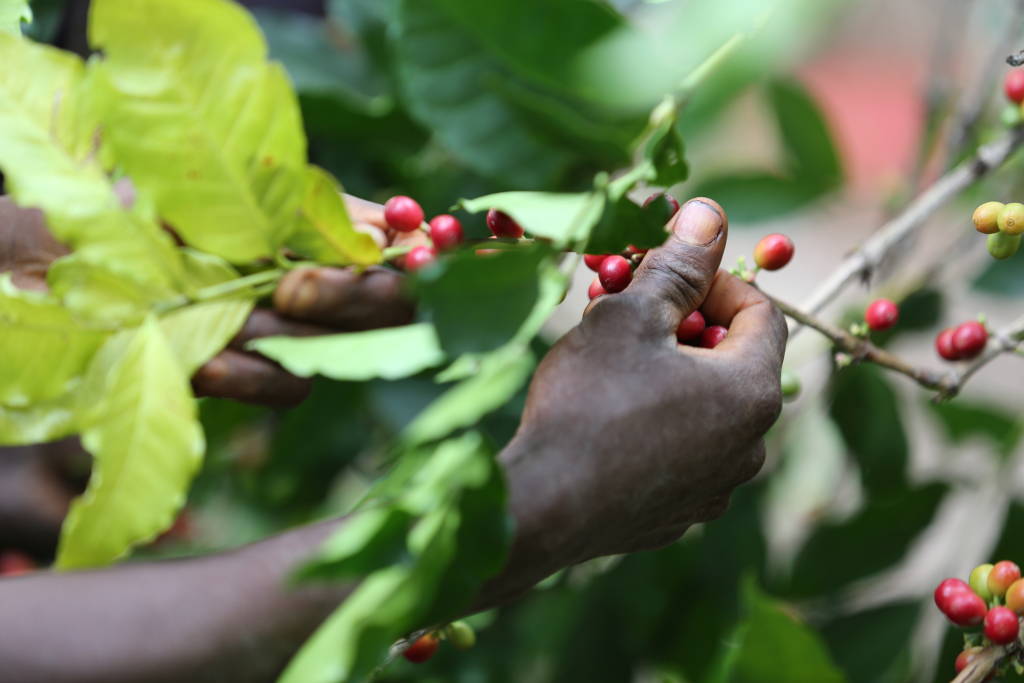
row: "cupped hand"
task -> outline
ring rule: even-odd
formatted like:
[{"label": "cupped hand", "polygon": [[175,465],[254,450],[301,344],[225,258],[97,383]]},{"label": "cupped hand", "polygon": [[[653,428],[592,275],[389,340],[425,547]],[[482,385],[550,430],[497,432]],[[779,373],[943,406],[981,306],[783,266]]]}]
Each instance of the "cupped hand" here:
[{"label": "cupped hand", "polygon": [[[689,201],[670,221],[671,234],[665,244],[647,255],[623,293],[598,297],[588,309],[582,322],[553,346],[534,375],[519,432],[501,456],[509,483],[511,509],[519,525],[511,562],[542,573],[594,557],[659,547],[678,538],[690,525],[716,517],[726,509],[731,491],[758,472],[764,459],[763,437],[781,409],[780,375],[787,332],[782,315],[757,289],[719,268],[727,237],[727,220],[721,208],[711,200],[697,199]],[[713,350],[679,345],[674,334],[681,319],[699,308],[711,324],[728,326],[728,337]]]}]

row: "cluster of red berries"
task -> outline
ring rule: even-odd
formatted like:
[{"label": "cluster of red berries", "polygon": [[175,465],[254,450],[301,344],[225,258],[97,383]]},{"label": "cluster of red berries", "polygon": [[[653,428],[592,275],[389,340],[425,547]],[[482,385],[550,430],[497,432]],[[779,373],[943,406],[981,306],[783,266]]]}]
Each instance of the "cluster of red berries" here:
[{"label": "cluster of red berries", "polygon": [[959,673],[986,644],[1004,645],[1016,641],[1020,633],[1020,616],[1024,614],[1024,582],[1021,578],[1020,568],[1013,562],[1004,560],[993,564],[983,564],[974,568],[970,574],[968,583],[956,578],[948,578],[941,582],[934,591],[934,599],[937,606],[953,624],[963,628],[982,627],[983,641],[976,636],[967,636],[968,647],[957,657],[956,668]]},{"label": "cluster of red berries", "polygon": [[[413,248],[403,258],[401,263],[406,271],[415,271],[431,263],[436,259],[439,252],[452,249],[463,243],[465,238],[462,224],[455,216],[448,214],[441,214],[432,218],[425,228],[433,246],[420,245]],[[392,197],[384,204],[384,215],[387,225],[394,230],[405,233],[413,232],[424,228],[425,213],[419,203],[413,198],[401,195]],[[486,223],[495,238],[521,238],[525,230],[507,214],[492,208],[487,214]]]},{"label": "cluster of red berries", "polygon": [[990,201],[977,206],[972,215],[972,221],[976,230],[980,233],[987,235],[987,249],[992,257],[999,260],[1010,258],[1019,250],[1024,232],[1024,204],[1015,202],[1003,204],[997,201]]},{"label": "cluster of red berries", "polygon": [[434,656],[439,648],[441,639],[447,640],[458,649],[465,650],[475,646],[476,636],[474,629],[464,621],[456,621],[439,630],[425,633],[410,644],[402,653],[403,657],[409,661],[415,663],[426,662]]},{"label": "cluster of red berries", "polygon": [[978,356],[984,349],[987,343],[989,334],[984,325],[977,321],[967,321],[955,327],[946,328],[939,333],[935,340],[935,347],[939,355],[944,359],[949,361],[968,360]]}]

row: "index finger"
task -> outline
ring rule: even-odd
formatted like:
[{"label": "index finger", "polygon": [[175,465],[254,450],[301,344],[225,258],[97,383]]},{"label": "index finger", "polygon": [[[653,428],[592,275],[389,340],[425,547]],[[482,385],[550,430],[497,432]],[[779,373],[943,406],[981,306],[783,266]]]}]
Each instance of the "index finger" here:
[{"label": "index finger", "polygon": [[773,367],[781,368],[788,332],[783,315],[761,291],[728,272],[720,270],[716,275],[708,295],[701,308],[710,322],[728,327],[728,335],[714,350],[737,358],[752,359]]}]

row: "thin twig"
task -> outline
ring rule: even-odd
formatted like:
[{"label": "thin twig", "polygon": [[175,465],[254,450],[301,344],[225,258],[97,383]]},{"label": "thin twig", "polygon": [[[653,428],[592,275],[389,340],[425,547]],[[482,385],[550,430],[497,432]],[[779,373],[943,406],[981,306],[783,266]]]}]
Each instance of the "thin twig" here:
[{"label": "thin twig", "polygon": [[[1024,131],[1015,129],[999,139],[978,149],[974,156],[966,160],[938,180],[915,199],[906,209],[886,223],[856,251],[846,259],[834,273],[814,292],[800,308],[814,315],[838,296],[841,291],[858,277],[866,279],[893,247],[904,240],[937,210],[961,191],[1007,161],[1024,139]],[[791,333],[797,332],[798,326]]]},{"label": "thin twig", "polygon": [[985,680],[1002,657],[1008,654],[1008,648],[1004,646],[991,646],[986,648],[971,660],[970,664],[967,665],[951,683],[980,683]]},{"label": "thin twig", "polygon": [[789,318],[814,329],[830,340],[836,348],[850,356],[853,360],[870,362],[907,376],[923,387],[937,392],[935,399],[941,401],[955,396],[971,376],[1000,355],[1017,351],[1024,347],[1024,315],[1005,329],[992,334],[987,349],[975,360],[957,371],[939,372],[915,366],[896,355],[876,346],[867,339],[853,334],[820,319],[770,295],[765,295]]}]

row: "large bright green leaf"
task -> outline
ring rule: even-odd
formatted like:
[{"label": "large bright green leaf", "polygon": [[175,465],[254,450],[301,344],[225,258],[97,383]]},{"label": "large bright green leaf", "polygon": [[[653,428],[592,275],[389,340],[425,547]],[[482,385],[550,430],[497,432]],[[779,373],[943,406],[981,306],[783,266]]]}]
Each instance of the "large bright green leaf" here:
[{"label": "large bright green leaf", "polygon": [[762,593],[751,578],[744,586],[744,601],[747,614],[732,636],[724,644],[717,669],[709,679],[709,683],[777,683],[801,681],[819,683],[843,683],[845,678],[832,661],[820,636],[794,616],[792,612]]},{"label": "large bright green leaf", "polygon": [[278,362],[295,375],[306,377],[318,374],[338,380],[361,381],[374,378],[397,379],[412,375],[442,362],[444,358],[434,327],[426,322],[405,326],[358,332],[301,338],[289,337],[272,337],[254,340],[247,345],[252,349]]},{"label": "large bright green leaf", "polygon": [[39,401],[53,400],[70,391],[84,372],[91,357],[103,342],[106,334],[103,330],[81,327],[68,311],[60,306],[53,298],[40,293],[21,290],[14,286],[9,276],[2,276],[0,280],[0,321],[4,330],[0,336],[0,404],[9,407],[25,408]]},{"label": "large bright green leaf", "polygon": [[300,202],[305,168],[305,140],[296,98],[281,67],[266,62],[266,46],[252,17],[236,4],[225,0],[195,0],[185,3],[169,3],[162,0],[139,0],[127,4],[113,0],[96,0],[90,19],[90,41],[106,55],[98,66],[99,80],[112,92],[103,111],[105,127],[120,164],[141,189],[152,197],[159,211],[188,243],[237,263],[270,255],[287,237],[294,224],[294,213]]},{"label": "large bright green leaf", "polygon": [[306,188],[297,227],[287,242],[287,246],[302,255],[327,264],[349,265],[372,265],[380,262],[382,258],[380,249],[372,237],[354,230],[341,194],[341,188],[331,175],[318,167],[309,166],[306,176]]},{"label": "large bright green leaf", "polygon": [[400,4],[393,42],[398,61],[397,67],[407,106],[414,117],[431,128],[450,151],[475,170],[485,175],[503,179],[519,187],[538,188],[547,184],[568,164],[569,156],[552,142],[539,137],[504,100],[496,94],[494,85],[510,76],[489,51],[489,47],[449,13],[440,0],[403,0]]},{"label": "large bright green leaf", "polygon": [[59,439],[74,433],[77,429],[79,413],[78,403],[79,399],[78,393],[79,389],[47,401],[38,401],[22,408],[13,408],[0,405],[0,444],[5,446],[38,444]]},{"label": "large bright green leaf", "polygon": [[0,33],[0,63],[5,64],[0,74],[0,167],[5,175],[8,190],[20,206],[42,208],[51,232],[76,253],[76,259],[120,274],[151,290],[150,297],[170,294],[179,282],[180,266],[171,239],[153,220],[124,208],[100,162],[92,108],[87,98],[93,98],[92,84],[83,82],[82,62],[76,56]]},{"label": "large bright green leaf", "polygon": [[21,36],[21,26],[22,22],[32,22],[32,13],[27,0],[0,0],[0,32],[5,32],[17,36]]},{"label": "large bright green leaf", "polygon": [[82,443],[95,459],[88,490],[74,502],[63,526],[56,565],[63,569],[99,566],[114,561],[129,551],[134,545],[148,540],[171,525],[185,498],[189,484],[201,461],[204,442],[187,376],[156,319],[149,318],[138,330],[125,332],[108,342],[116,351],[104,380],[97,383],[103,392],[88,399],[98,403],[91,423],[84,429]]},{"label": "large bright green leaf", "polygon": [[788,165],[793,178],[821,193],[834,188],[841,182],[842,172],[837,151],[823,113],[805,87],[793,80],[777,79],[768,85],[768,97],[788,159]]}]

